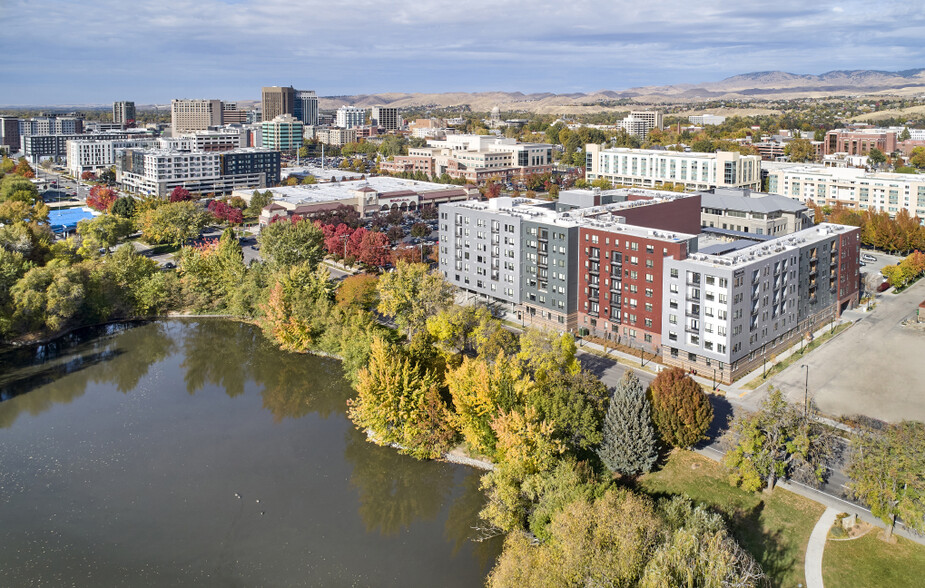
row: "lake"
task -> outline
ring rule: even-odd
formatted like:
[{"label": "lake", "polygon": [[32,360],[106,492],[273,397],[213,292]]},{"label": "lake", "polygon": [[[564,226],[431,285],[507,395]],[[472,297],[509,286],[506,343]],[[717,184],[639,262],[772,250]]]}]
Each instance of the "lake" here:
[{"label": "lake", "polygon": [[0,586],[475,586],[480,586],[501,549],[500,539],[476,544],[470,540],[484,499],[477,486],[481,472],[460,465],[417,461],[368,443],[345,416],[346,400],[353,394],[338,361],[278,351],[253,325],[218,319],[179,319],[137,325],[121,324],[77,331],[46,346],[0,350]]}]

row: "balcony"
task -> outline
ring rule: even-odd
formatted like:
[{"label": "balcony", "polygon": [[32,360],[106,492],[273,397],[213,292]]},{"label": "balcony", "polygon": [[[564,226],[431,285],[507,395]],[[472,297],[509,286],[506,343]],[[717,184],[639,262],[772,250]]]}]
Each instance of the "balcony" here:
[{"label": "balcony", "polygon": [[700,331],[699,332],[699,328],[690,326],[691,325],[686,325],[685,328],[685,332],[699,335]]}]

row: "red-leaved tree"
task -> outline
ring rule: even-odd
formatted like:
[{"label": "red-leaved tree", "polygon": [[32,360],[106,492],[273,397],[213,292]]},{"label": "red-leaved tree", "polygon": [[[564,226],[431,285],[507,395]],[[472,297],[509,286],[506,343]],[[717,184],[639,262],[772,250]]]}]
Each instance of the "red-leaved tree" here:
[{"label": "red-leaved tree", "polygon": [[219,200],[214,200],[208,204],[208,209],[216,220],[225,221],[232,225],[243,224],[243,213],[241,209],[231,206],[227,202]]},{"label": "red-leaved tree", "polygon": [[108,212],[118,197],[117,193],[113,189],[103,186],[94,186],[91,190],[86,200],[87,206],[101,212]]},{"label": "red-leaved tree", "polygon": [[342,222],[335,225],[333,224],[322,225],[321,227],[324,234],[324,240],[326,251],[330,254],[339,257],[344,256],[345,248],[345,240],[349,239],[355,231]]},{"label": "red-leaved tree", "polygon": [[169,196],[169,202],[180,202],[189,200],[193,200],[191,193],[187,190],[181,186],[176,186],[171,192]]}]

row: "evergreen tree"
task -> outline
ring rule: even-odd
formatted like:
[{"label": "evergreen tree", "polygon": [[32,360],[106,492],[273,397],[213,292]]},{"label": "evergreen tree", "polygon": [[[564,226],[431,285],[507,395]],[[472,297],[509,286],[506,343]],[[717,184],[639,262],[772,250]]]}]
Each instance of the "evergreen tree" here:
[{"label": "evergreen tree", "polygon": [[634,475],[650,472],[657,459],[656,432],[651,420],[650,405],[640,381],[632,371],[627,370],[618,385],[610,402],[603,429],[603,441],[597,453],[605,465],[612,471],[627,475]]}]

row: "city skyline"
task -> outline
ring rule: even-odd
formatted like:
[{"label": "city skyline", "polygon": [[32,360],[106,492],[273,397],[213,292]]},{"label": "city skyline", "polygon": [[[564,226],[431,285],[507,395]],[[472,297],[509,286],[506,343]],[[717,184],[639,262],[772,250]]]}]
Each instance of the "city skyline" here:
[{"label": "city skyline", "polygon": [[179,97],[238,100],[259,99],[261,86],[286,85],[315,89],[320,96],[397,92],[508,91],[567,93],[713,81],[741,73],[775,70],[814,74],[841,69],[901,70],[925,65],[925,49],[919,41],[925,28],[925,15],[901,3],[823,2],[811,7],[796,1],[777,2],[772,10],[716,1],[695,7],[674,0],[642,6],[630,2],[565,4],[548,2],[464,3],[438,2],[341,7],[313,1],[296,5],[278,0],[205,0],[191,4],[186,0],[141,0],[127,5],[107,0],[72,3],[59,0],[5,1],[3,11],[17,15],[16,35],[8,30],[0,39],[0,47],[13,57],[0,65],[5,87],[0,102],[11,105],[104,104],[117,100],[162,104]]}]

